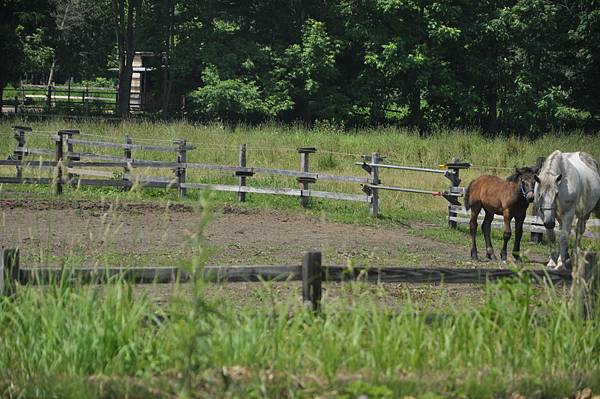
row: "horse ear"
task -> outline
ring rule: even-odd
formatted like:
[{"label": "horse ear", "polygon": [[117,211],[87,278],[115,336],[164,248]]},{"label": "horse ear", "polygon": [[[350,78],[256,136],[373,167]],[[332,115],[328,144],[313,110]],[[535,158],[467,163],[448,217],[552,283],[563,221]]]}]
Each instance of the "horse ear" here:
[{"label": "horse ear", "polygon": [[556,183],[559,183],[560,182],[562,178],[562,174],[560,174],[556,179]]},{"label": "horse ear", "polygon": [[538,175],[534,175],[534,178],[537,183],[541,183],[540,179]]}]

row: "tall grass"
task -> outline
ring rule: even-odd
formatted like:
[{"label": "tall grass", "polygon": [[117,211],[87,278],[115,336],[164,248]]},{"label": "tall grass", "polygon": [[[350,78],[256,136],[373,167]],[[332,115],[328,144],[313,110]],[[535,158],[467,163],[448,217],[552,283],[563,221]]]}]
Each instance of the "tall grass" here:
[{"label": "tall grass", "polygon": [[12,300],[2,300],[0,318],[0,391],[4,397],[85,397],[138,396],[168,397],[174,394],[186,397],[220,397],[224,396],[265,397],[348,394],[379,394],[371,397],[394,397],[429,393],[455,397],[504,397],[516,392],[530,396],[563,397],[585,387],[600,390],[600,341],[598,320],[584,321],[574,316],[565,302],[551,294],[536,296],[526,281],[492,285],[488,288],[485,306],[471,311],[453,311],[436,317],[415,311],[408,303],[400,313],[384,313],[371,303],[361,303],[348,312],[326,305],[323,316],[301,311],[292,313],[286,305],[277,306],[274,312],[236,311],[204,301],[199,288],[195,295],[174,301],[167,311],[157,309],[146,297],[136,297],[128,284],[117,281],[100,291],[96,288],[63,285],[44,290],[23,287]]}]

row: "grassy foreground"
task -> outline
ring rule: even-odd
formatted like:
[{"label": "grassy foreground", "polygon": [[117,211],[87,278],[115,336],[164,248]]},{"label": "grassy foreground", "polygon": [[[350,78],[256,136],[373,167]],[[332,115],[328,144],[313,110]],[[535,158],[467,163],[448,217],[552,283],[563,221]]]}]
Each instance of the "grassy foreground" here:
[{"label": "grassy foreground", "polygon": [[225,304],[211,303],[204,300],[201,281],[196,284],[191,295],[174,298],[165,309],[158,309],[149,298],[134,295],[132,286],[116,281],[102,289],[65,283],[43,290],[23,287],[13,299],[0,301],[0,394],[4,397],[111,398],[115,397],[196,398],[228,397],[261,398],[290,397],[356,398],[365,394],[368,398],[425,397],[463,397],[474,398],[509,397],[516,392],[531,397],[566,397],[584,388],[600,390],[600,340],[598,319],[586,322],[574,316],[565,301],[554,296],[552,288],[539,297],[526,282],[513,282],[488,286],[485,306],[471,311],[449,311],[437,317],[416,312],[408,303],[400,313],[383,312],[368,301],[358,302],[351,310],[328,308],[319,317],[305,311],[293,312],[284,304],[274,303],[271,312],[234,311]]}]

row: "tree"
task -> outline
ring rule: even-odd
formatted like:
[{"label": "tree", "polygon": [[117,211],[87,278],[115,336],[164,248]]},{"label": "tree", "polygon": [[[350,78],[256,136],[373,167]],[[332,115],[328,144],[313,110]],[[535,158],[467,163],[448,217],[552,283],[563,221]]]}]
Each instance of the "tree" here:
[{"label": "tree", "polygon": [[17,12],[18,2],[14,1],[7,1],[3,0],[0,4],[3,4],[0,8],[0,52],[5,60],[12,60],[9,62],[0,62],[0,113],[2,112],[3,100],[3,93],[6,86],[11,83],[15,83],[20,78],[21,72],[21,66],[23,58],[23,44],[20,37],[17,32],[18,26]]},{"label": "tree", "polygon": [[133,61],[139,36],[141,25],[143,0],[112,0],[113,22],[116,36],[118,53],[118,95],[117,114],[120,116],[127,116],[129,112],[131,84],[133,71]]}]

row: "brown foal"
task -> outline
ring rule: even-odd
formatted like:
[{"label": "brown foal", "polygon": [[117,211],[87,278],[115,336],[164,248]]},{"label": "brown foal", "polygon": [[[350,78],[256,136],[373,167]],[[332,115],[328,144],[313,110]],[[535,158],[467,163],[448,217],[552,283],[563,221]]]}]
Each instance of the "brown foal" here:
[{"label": "brown foal", "polygon": [[504,180],[496,176],[483,175],[472,181],[465,192],[465,210],[471,209],[470,230],[472,240],[471,259],[478,259],[476,243],[476,237],[478,216],[482,208],[485,212],[485,217],[482,226],[482,230],[486,245],[486,255],[488,259],[496,260],[491,241],[491,224],[495,215],[502,215],[504,220],[503,246],[501,252],[501,261],[507,261],[507,244],[511,236],[511,219],[515,218],[515,238],[513,250],[513,256],[516,260],[520,260],[520,246],[523,230],[523,225],[529,203],[534,200],[535,174],[538,168],[525,167],[517,169],[515,173]]}]

